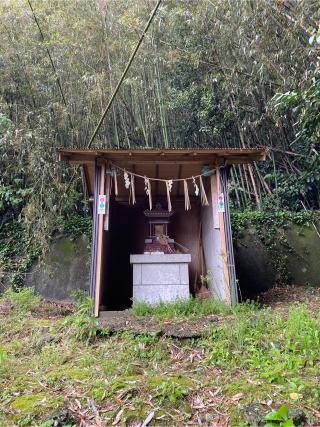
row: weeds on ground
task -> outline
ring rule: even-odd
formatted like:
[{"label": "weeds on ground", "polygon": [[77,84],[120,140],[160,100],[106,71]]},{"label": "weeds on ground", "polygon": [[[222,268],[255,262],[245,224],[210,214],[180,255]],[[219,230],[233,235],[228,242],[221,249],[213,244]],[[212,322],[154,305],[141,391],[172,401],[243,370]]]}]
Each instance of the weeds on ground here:
[{"label": "weeds on ground", "polygon": [[161,383],[157,389],[155,397],[160,400],[158,401],[161,403],[168,399],[172,403],[177,403],[181,399],[189,394],[190,388],[186,387],[185,385],[178,382],[173,379],[169,378]]},{"label": "weeds on ground", "polygon": [[[224,323],[213,330],[210,338],[202,343],[206,350],[208,363],[214,366],[218,366],[229,373],[230,380],[225,387],[226,393],[235,393],[240,392],[244,394],[243,399],[250,403],[262,400],[265,395],[272,396],[276,391],[277,399],[281,402],[287,402],[299,406],[302,402],[311,405],[316,405],[319,401],[320,394],[317,374],[319,367],[319,355],[320,341],[319,337],[320,325],[320,319],[318,315],[314,317],[303,305],[291,307],[287,317],[268,309],[264,309],[257,313],[249,316],[244,313],[239,313],[233,318],[231,323]],[[281,420],[276,424],[277,419],[271,420],[268,425],[292,425],[289,420]]]},{"label": "weeds on ground", "polygon": [[245,313],[238,313],[232,320],[232,324],[226,323],[212,330],[211,340],[205,342],[209,352],[209,359],[211,363],[223,366],[227,363],[246,368],[260,369],[266,364],[272,366],[274,370],[278,365],[282,369],[292,369],[304,367],[312,367],[318,361],[320,340],[320,317],[314,318],[309,314],[304,306],[293,307],[289,311],[288,318],[272,312],[271,309],[265,309],[256,315],[249,316]]},{"label": "weeds on ground", "polygon": [[289,416],[289,410],[288,405],[282,405],[277,411],[273,411],[268,413],[265,417],[265,419],[266,423],[264,427],[295,427],[294,424],[292,417]]},{"label": "weeds on ground", "polygon": [[170,319],[175,318],[194,318],[213,314],[222,315],[232,314],[232,308],[219,300],[194,298],[192,297],[187,300],[177,300],[173,302],[161,302],[156,305],[151,305],[144,302],[133,302],[133,311],[136,316],[154,316],[160,318],[166,318]]},{"label": "weeds on ground", "polygon": [[41,299],[40,295],[36,293],[33,287],[22,287],[16,288],[9,287],[5,291],[1,297],[1,303],[9,302],[14,310],[18,312],[24,313],[30,311],[39,304]]},{"label": "weeds on ground", "polygon": [[94,308],[93,299],[85,292],[84,292],[78,290],[72,294],[75,301],[76,311],[65,318],[61,323],[59,329],[65,331],[70,336],[74,336],[75,339],[79,341],[84,341],[88,344],[95,341],[98,333],[106,335],[108,334],[108,330],[101,327],[98,320],[93,313]]}]

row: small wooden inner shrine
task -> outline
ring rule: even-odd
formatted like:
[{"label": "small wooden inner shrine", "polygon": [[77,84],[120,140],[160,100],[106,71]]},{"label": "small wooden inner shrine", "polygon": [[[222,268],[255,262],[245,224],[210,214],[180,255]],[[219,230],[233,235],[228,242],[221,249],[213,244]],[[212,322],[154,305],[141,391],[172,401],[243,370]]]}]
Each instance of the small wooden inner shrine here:
[{"label": "small wooden inner shrine", "polygon": [[180,251],[175,249],[175,241],[168,234],[168,227],[170,218],[175,212],[162,209],[161,203],[157,203],[154,209],[145,210],[144,213],[148,220],[149,228],[149,236],[145,241],[144,254],[140,254],[130,255],[130,262],[133,267],[133,301],[137,301],[146,302],[150,304],[156,304],[160,302],[166,302],[189,298],[190,293],[189,288],[189,272],[188,265],[191,260],[190,254],[179,254]]},{"label": "small wooden inner shrine", "polygon": [[174,214],[174,212],[170,212],[163,209],[161,204],[159,202],[153,210],[145,210],[144,213],[145,217],[148,218],[149,230],[149,237],[145,241],[145,246],[144,253],[163,253],[167,254],[171,253],[175,253],[174,243],[173,239],[169,238],[168,231],[168,226],[170,221],[170,217]]},{"label": "small wooden inner shrine", "polygon": [[189,294],[196,295],[201,287],[201,276],[211,277],[207,284],[209,295],[233,305],[238,301],[228,198],[228,178],[230,167],[234,164],[249,164],[254,161],[265,160],[267,150],[263,148],[230,149],[216,148],[212,149],[137,149],[133,150],[107,149],[59,149],[60,160],[83,166],[83,177],[93,219],[92,252],[90,294],[94,299],[94,312],[97,317],[102,310],[120,310],[130,307],[134,298],[145,299],[152,303],[162,299],[171,300],[177,297],[186,298]]}]

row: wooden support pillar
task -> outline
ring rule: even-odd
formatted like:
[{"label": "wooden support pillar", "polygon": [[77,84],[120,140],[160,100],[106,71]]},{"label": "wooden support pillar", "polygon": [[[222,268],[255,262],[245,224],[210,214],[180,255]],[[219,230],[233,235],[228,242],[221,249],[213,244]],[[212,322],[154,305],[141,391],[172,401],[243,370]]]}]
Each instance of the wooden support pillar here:
[{"label": "wooden support pillar", "polygon": [[[228,265],[227,247],[225,229],[225,211],[223,212],[218,212],[219,222],[220,234],[221,254],[223,262],[223,275],[225,288],[226,302],[231,305],[231,300],[230,281]],[[216,205],[218,202],[218,198],[222,193],[220,170],[221,169],[217,168],[215,177],[216,181],[216,191],[217,191],[215,199]]]},{"label": "wooden support pillar", "polygon": [[[208,190],[208,194],[209,206],[202,206],[201,211],[202,245],[203,244],[205,264],[207,272],[211,272],[211,279],[209,283],[209,290],[213,298],[219,299],[229,304],[237,303],[237,295],[233,255],[233,250],[227,190],[227,177],[225,169],[217,169],[215,173],[211,175]],[[218,199],[223,194],[222,202],[222,206],[218,207]]]},{"label": "wooden support pillar", "polygon": [[239,302],[238,293],[235,266],[233,244],[231,223],[229,203],[228,184],[228,168],[222,168],[220,174],[220,178],[221,190],[224,196],[224,211],[223,215],[224,223],[224,234],[226,254],[226,260],[227,264],[229,281],[230,299],[231,304],[235,304]]},{"label": "wooden support pillar", "polygon": [[100,188],[100,167],[95,163],[94,185],[93,200],[93,215],[92,238],[91,261],[90,285],[89,293],[95,302],[96,281],[97,261],[97,252],[98,230],[98,196]]},{"label": "wooden support pillar", "polygon": [[221,220],[217,207],[218,193],[218,189],[217,174],[212,174],[209,179],[208,196],[209,206],[202,206],[201,211],[202,240],[205,264],[207,273],[210,273],[209,290],[212,297],[222,301],[227,301],[227,295],[225,283],[225,269],[223,256],[221,248],[221,232],[220,228]]},{"label": "wooden support pillar", "polygon": [[[99,312],[101,289],[102,270],[103,248],[103,239],[104,219],[104,215],[99,213],[97,223],[97,238],[96,242],[97,246],[96,253],[96,268],[95,287],[94,310],[94,314],[97,318],[99,316]],[[99,196],[105,194],[105,177],[106,167],[104,163],[99,167],[100,171],[100,178],[99,193],[95,195],[96,199],[96,203]]]}]

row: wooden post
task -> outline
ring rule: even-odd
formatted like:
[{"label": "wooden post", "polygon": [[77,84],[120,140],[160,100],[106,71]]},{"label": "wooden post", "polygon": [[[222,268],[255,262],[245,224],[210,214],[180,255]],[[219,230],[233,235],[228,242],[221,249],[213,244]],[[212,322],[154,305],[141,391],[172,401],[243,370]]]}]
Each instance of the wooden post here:
[{"label": "wooden post", "polygon": [[217,173],[211,175],[210,180],[210,201],[209,206],[203,206],[201,212],[202,236],[202,240],[204,251],[204,257],[206,270],[211,273],[211,278],[209,287],[212,297],[230,303],[230,293],[228,288],[229,282],[228,265],[226,261],[226,255],[225,244],[226,240],[224,234],[225,228],[224,230],[223,214],[219,213],[218,204],[218,195],[222,185],[218,182],[219,178]]},{"label": "wooden post", "polygon": [[95,302],[96,277],[96,266],[97,240],[98,220],[97,195],[99,194],[100,186],[100,170],[95,161],[94,178],[94,182],[93,205],[93,212],[92,235],[91,261],[90,284],[89,294]]},{"label": "wooden post", "polygon": [[231,223],[229,202],[228,185],[228,172],[226,168],[220,169],[220,183],[222,188],[222,192],[224,196],[224,232],[226,247],[227,262],[229,282],[229,287],[231,300],[231,304],[236,304],[239,300],[238,295],[236,275],[235,266],[233,244]]},{"label": "wooden post", "polygon": [[[228,267],[227,246],[226,242],[225,225],[224,218],[225,212],[218,212],[219,218],[220,233],[221,243],[221,254],[223,258],[223,275],[225,284],[227,304],[231,304],[230,280]],[[217,187],[216,185],[217,193],[217,199],[222,192],[221,185],[220,168],[216,168],[216,179]]]},{"label": "wooden post", "polygon": [[[95,291],[94,314],[97,318],[99,315],[100,298],[102,271],[102,262],[103,240],[103,231],[104,215],[99,213],[98,217],[98,221],[97,240],[96,265],[96,270]],[[100,171],[100,183],[99,194],[95,194],[95,197],[98,198],[100,194],[105,194],[105,174],[106,168],[104,163],[102,163]]]},{"label": "wooden post", "polygon": [[[112,178],[109,173],[106,176],[106,184],[105,189],[106,193],[106,211],[104,221],[104,231],[109,231],[110,221],[110,206],[111,188],[111,184]],[[110,169],[109,168],[109,164],[106,165],[106,170]]]}]

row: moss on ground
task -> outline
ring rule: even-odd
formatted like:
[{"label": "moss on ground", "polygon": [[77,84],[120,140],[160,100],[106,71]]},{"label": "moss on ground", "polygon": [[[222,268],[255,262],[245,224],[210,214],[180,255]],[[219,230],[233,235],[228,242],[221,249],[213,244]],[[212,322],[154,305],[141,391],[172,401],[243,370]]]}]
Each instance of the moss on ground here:
[{"label": "moss on ground", "polygon": [[50,371],[46,374],[46,378],[50,380],[58,380],[65,379],[78,381],[76,380],[86,380],[90,378],[91,374],[89,370],[80,368],[73,368],[61,367],[60,369],[56,370]]},{"label": "moss on ground", "polygon": [[10,405],[14,411],[22,412],[24,414],[30,414],[35,415],[54,409],[59,408],[63,403],[63,399],[59,396],[53,397],[46,393],[34,393],[30,394],[24,394],[13,399]]}]

